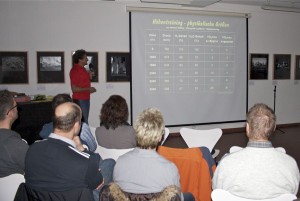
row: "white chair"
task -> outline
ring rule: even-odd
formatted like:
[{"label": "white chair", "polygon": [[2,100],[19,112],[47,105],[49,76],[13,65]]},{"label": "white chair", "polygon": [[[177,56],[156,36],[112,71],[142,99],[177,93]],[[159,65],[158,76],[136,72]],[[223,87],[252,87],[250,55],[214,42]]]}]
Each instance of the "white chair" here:
[{"label": "white chair", "polygon": [[180,133],[182,137],[188,146],[189,148],[196,147],[204,146],[208,148],[210,151],[211,152],[218,141],[222,135],[222,131],[220,128],[205,130],[199,130],[187,128],[181,128],[180,131]]},{"label": "white chair", "polygon": [[240,197],[238,197],[232,194],[225,190],[221,189],[216,189],[212,191],[211,197],[213,201],[292,201],[298,198],[295,195],[291,194],[283,194],[279,196],[274,198],[257,200],[252,199],[248,199]]},{"label": "white chair", "polygon": [[[229,153],[232,153],[243,149],[243,147],[236,146],[232,146],[229,151]],[[278,151],[283,152],[281,153],[286,153],[286,150],[282,147],[276,147],[275,149]]]},{"label": "white chair", "polygon": [[21,174],[11,174],[11,175],[1,178],[0,179],[0,200],[3,201],[13,201],[18,188],[21,183],[25,182],[25,179],[23,175]]},{"label": "white chair", "polygon": [[168,137],[170,133],[170,132],[169,128],[165,127],[164,136],[162,137],[164,137],[162,141],[161,140],[161,145],[163,145],[163,144]]},{"label": "white chair", "polygon": [[102,158],[102,159],[106,159],[111,158],[115,160],[116,161],[119,157],[120,156],[132,150],[133,150],[133,148],[123,149],[111,149],[103,147],[99,145],[98,144],[96,152],[99,153]]}]

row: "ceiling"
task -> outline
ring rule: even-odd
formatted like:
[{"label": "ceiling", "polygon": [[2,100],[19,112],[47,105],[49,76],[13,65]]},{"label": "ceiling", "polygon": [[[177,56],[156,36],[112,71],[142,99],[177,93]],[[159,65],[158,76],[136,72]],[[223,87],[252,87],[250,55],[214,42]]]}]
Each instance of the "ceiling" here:
[{"label": "ceiling", "polygon": [[218,2],[223,3],[229,3],[245,5],[263,6],[269,5],[271,6],[288,7],[300,8],[300,0],[221,0]]},{"label": "ceiling", "polygon": [[[259,6],[263,8],[263,9],[272,10],[278,10],[290,12],[300,12],[300,0],[138,0],[136,1],[140,1],[144,3],[156,3],[171,4],[175,4],[185,6],[199,7],[203,7],[211,5],[215,3],[235,4],[244,5]],[[127,1],[125,0],[114,0],[117,1]]]}]

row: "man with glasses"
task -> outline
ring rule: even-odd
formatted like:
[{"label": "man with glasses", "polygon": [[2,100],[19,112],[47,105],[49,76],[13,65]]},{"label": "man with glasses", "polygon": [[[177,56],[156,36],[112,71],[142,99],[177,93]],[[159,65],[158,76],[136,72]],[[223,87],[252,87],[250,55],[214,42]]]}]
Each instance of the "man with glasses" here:
[{"label": "man with glasses", "polygon": [[7,90],[1,90],[0,93],[0,178],[7,176],[11,174],[16,173],[24,174],[25,166],[25,156],[27,151],[29,147],[26,141],[22,139],[18,133],[10,129],[13,123],[18,117],[17,104],[14,98],[12,93]]}]

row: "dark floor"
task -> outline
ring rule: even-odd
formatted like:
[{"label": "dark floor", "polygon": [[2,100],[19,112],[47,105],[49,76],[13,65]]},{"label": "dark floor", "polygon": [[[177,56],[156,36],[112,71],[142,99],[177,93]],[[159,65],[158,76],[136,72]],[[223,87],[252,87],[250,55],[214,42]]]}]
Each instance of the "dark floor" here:
[{"label": "dark floor", "polygon": [[[287,154],[291,155],[297,162],[299,168],[300,166],[300,125],[292,125],[294,126],[284,127],[277,129],[273,135],[271,140],[274,147],[281,147],[285,148]],[[226,130],[214,148],[220,150],[220,153],[217,158],[217,161],[221,159],[222,156],[226,153],[228,153],[231,146],[238,146],[245,147],[248,140],[246,136],[245,132],[237,132],[231,133]],[[166,146],[174,147],[179,148],[186,148],[187,146],[184,141],[178,133],[170,134],[170,135],[164,144]],[[300,191],[298,191],[297,197],[300,197]]]}]

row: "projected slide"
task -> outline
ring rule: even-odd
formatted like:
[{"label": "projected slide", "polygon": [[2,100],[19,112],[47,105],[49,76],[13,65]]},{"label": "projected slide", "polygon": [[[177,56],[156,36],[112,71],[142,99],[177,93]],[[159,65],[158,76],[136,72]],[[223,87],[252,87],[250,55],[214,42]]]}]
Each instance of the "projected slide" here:
[{"label": "projected slide", "polygon": [[[170,25],[166,26],[164,30],[149,29],[145,30],[145,65],[147,69],[146,76],[147,85],[146,86],[146,91],[159,93],[164,92],[178,93],[185,92],[195,93],[210,92],[232,92],[234,85],[233,79],[234,75],[234,62],[235,38],[234,33],[223,32],[216,28],[196,28],[189,23],[184,23],[186,27],[182,27],[183,23],[177,21],[179,26]],[[153,19],[153,24],[172,24],[172,21],[162,21],[159,19]],[[229,25],[224,22],[216,27],[223,26],[228,27]],[[214,25],[212,22],[201,22],[201,24]]]},{"label": "projected slide", "polygon": [[156,107],[163,111],[167,125],[173,125],[194,124],[239,121],[245,119],[247,99],[247,48],[246,19],[234,17],[225,17],[171,14],[133,12],[131,16],[132,66],[132,114],[133,120],[142,109],[149,107]]}]

